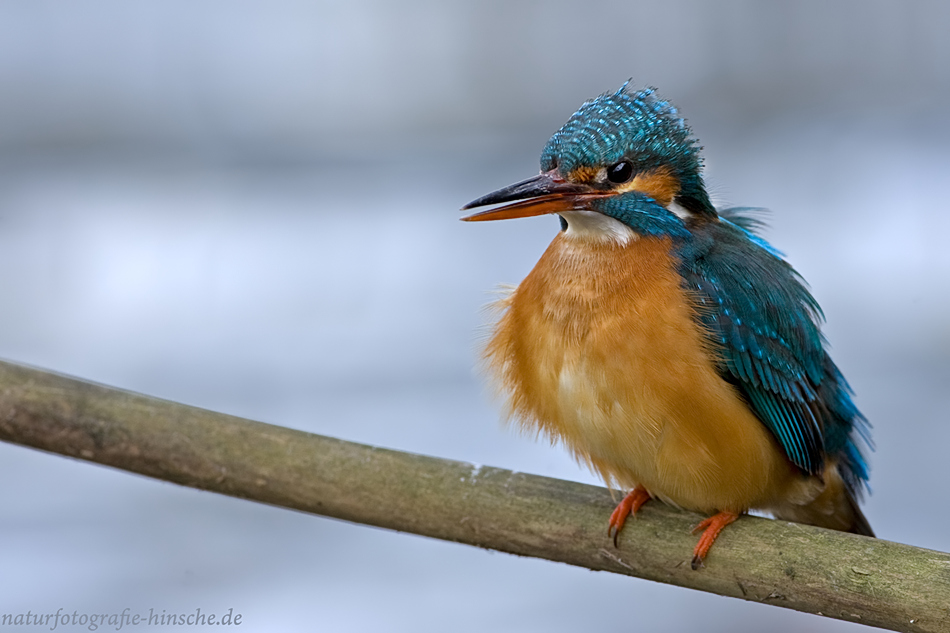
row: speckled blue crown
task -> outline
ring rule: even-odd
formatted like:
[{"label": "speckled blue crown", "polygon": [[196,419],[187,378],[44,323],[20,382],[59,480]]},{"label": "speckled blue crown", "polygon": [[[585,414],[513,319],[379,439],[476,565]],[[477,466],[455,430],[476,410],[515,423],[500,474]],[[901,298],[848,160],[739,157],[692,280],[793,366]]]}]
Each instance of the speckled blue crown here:
[{"label": "speckled blue crown", "polygon": [[565,175],[580,166],[609,165],[624,159],[630,160],[639,172],[667,164],[682,180],[692,175],[698,176],[701,169],[700,146],[691,136],[691,131],[674,106],[656,96],[654,87],[631,93],[628,80],[616,93],[607,93],[586,102],[570,118],[565,125],[550,138],[541,155],[541,167],[544,172],[556,167]]}]

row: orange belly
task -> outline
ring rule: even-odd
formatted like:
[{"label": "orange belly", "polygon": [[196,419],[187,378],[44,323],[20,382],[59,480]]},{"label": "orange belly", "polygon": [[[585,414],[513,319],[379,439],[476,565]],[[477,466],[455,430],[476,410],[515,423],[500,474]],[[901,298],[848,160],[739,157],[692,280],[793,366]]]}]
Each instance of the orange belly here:
[{"label": "orange belly", "polygon": [[484,354],[506,397],[510,413],[527,427],[562,442],[609,484],[631,488],[642,484],[652,495],[684,508],[702,512],[725,511],[741,512],[751,508],[771,506],[801,480],[763,424],[756,418],[731,385],[720,379],[713,361],[715,355],[698,326],[693,305],[680,283],[668,239],[641,238],[622,243],[568,237],[562,233],[556,237],[532,272],[501,305],[503,312]]}]

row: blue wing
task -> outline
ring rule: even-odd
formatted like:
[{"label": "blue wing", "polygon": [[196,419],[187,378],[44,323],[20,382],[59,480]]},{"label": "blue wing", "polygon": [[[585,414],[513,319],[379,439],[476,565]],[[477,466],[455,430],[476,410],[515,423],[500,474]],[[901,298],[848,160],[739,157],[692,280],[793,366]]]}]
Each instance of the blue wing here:
[{"label": "blue wing", "polygon": [[867,465],[855,442],[853,430],[868,439],[866,421],[851,401],[850,388],[826,352],[825,341],[818,327],[823,318],[820,308],[793,268],[781,258],[781,254],[752,232],[756,222],[734,210],[724,210],[721,222],[708,222],[692,228],[693,240],[682,250],[682,273],[698,305],[698,316],[720,354],[720,373],[738,389],[761,421],[769,428],[790,460],[807,474],[821,473],[825,455],[835,456],[851,489],[857,492],[867,479]]}]

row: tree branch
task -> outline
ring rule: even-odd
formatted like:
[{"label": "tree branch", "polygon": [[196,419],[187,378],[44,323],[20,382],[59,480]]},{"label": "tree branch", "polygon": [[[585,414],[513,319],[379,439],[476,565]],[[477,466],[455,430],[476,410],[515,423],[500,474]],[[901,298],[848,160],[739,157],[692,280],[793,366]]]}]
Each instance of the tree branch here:
[{"label": "tree branch", "polygon": [[723,532],[701,571],[691,571],[689,563],[695,539],[689,532],[701,517],[651,501],[625,527],[617,550],[607,536],[607,519],[615,502],[603,488],[367,446],[247,420],[127,392],[0,361],[0,439],[218,493],[359,523],[618,573],[900,631],[950,631],[950,555],[891,542],[754,517],[744,517]]}]

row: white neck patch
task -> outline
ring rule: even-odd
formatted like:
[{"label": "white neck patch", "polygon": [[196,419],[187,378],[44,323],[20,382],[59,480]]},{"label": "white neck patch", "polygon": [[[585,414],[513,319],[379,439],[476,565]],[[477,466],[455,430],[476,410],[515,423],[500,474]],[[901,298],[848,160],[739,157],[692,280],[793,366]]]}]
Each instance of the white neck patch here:
[{"label": "white neck patch", "polygon": [[674,214],[683,220],[687,220],[694,215],[674,200],[666,207],[668,211]]},{"label": "white neck patch", "polygon": [[574,239],[590,240],[605,242],[613,242],[623,246],[639,237],[632,229],[616,219],[595,211],[583,210],[575,210],[558,213],[569,225],[565,232],[565,236]]}]

